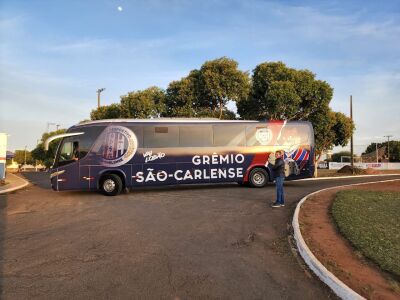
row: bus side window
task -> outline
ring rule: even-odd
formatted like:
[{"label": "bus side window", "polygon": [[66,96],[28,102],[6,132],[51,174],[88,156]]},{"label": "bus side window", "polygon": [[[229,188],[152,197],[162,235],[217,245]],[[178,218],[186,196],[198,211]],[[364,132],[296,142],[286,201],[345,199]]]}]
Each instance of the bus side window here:
[{"label": "bus side window", "polygon": [[143,142],[143,127],[138,125],[133,125],[135,126],[130,126],[128,127],[135,135],[137,139],[138,144],[137,146],[138,148],[142,148],[144,147]]},{"label": "bus side window", "polygon": [[179,126],[179,143],[180,147],[211,147],[213,144],[213,131],[211,125],[201,126],[194,126],[189,125],[185,126]]},{"label": "bus side window", "polygon": [[246,142],[245,131],[245,126],[241,125],[214,125],[213,128],[214,138],[213,145],[219,147],[224,147],[231,146],[229,147],[241,146],[245,146]]},{"label": "bus side window", "polygon": [[179,143],[179,126],[170,126],[160,125],[158,126],[144,126],[143,131],[144,148],[161,148],[178,147]]}]

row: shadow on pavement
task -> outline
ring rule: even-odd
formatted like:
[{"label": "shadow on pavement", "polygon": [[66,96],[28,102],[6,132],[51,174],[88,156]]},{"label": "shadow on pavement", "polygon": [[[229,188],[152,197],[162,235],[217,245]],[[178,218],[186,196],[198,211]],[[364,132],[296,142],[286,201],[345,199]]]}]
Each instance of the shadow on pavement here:
[{"label": "shadow on pavement", "polygon": [[20,176],[24,178],[31,182],[33,184],[42,188],[47,189],[51,189],[51,186],[49,176],[50,176],[48,172],[21,172],[23,173],[19,173]]}]

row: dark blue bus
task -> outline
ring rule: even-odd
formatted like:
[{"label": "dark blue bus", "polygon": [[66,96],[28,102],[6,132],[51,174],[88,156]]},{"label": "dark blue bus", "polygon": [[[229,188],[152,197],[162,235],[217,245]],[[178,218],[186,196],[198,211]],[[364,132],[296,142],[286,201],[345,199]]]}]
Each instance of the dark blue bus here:
[{"label": "dark blue bus", "polygon": [[297,121],[239,121],[204,119],[151,119],[147,120],[127,119],[91,121],[72,126],[65,134],[54,136],[46,141],[46,147],[54,139],[61,138],[51,173],[51,182],[53,190],[95,190],[107,195],[118,195],[122,190],[135,187],[203,183],[237,182],[255,187],[262,187],[274,179],[272,171],[267,164],[275,161],[274,154],[276,150],[284,150],[285,154],[286,176],[288,180],[310,177],[314,175],[314,135],[312,126],[309,122]]}]

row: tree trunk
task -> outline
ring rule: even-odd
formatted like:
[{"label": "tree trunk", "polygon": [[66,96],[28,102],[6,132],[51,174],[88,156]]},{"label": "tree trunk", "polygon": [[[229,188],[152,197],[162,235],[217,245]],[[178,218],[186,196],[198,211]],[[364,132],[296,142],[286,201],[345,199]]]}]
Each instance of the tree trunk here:
[{"label": "tree trunk", "polygon": [[317,178],[318,176],[318,162],[320,161],[321,155],[322,154],[318,154],[314,155],[314,164],[315,168],[314,173],[314,177]]},{"label": "tree trunk", "polygon": [[222,119],[223,109],[223,105],[222,101],[218,102],[220,103],[220,114],[219,119]]}]

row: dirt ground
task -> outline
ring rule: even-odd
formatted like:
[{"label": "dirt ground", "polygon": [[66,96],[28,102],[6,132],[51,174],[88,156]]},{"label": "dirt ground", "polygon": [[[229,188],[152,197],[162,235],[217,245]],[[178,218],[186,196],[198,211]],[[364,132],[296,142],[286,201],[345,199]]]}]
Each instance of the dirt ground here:
[{"label": "dirt ground", "polygon": [[368,299],[400,299],[400,282],[385,272],[381,270],[373,263],[365,258],[357,251],[356,251],[346,239],[340,235],[333,221],[330,209],[335,197],[337,191],[345,189],[356,189],[380,191],[393,191],[400,192],[400,180],[390,182],[371,184],[336,189],[322,192],[310,198],[302,205],[299,218],[302,234],[309,248],[321,263],[347,285],[364,297]]}]

